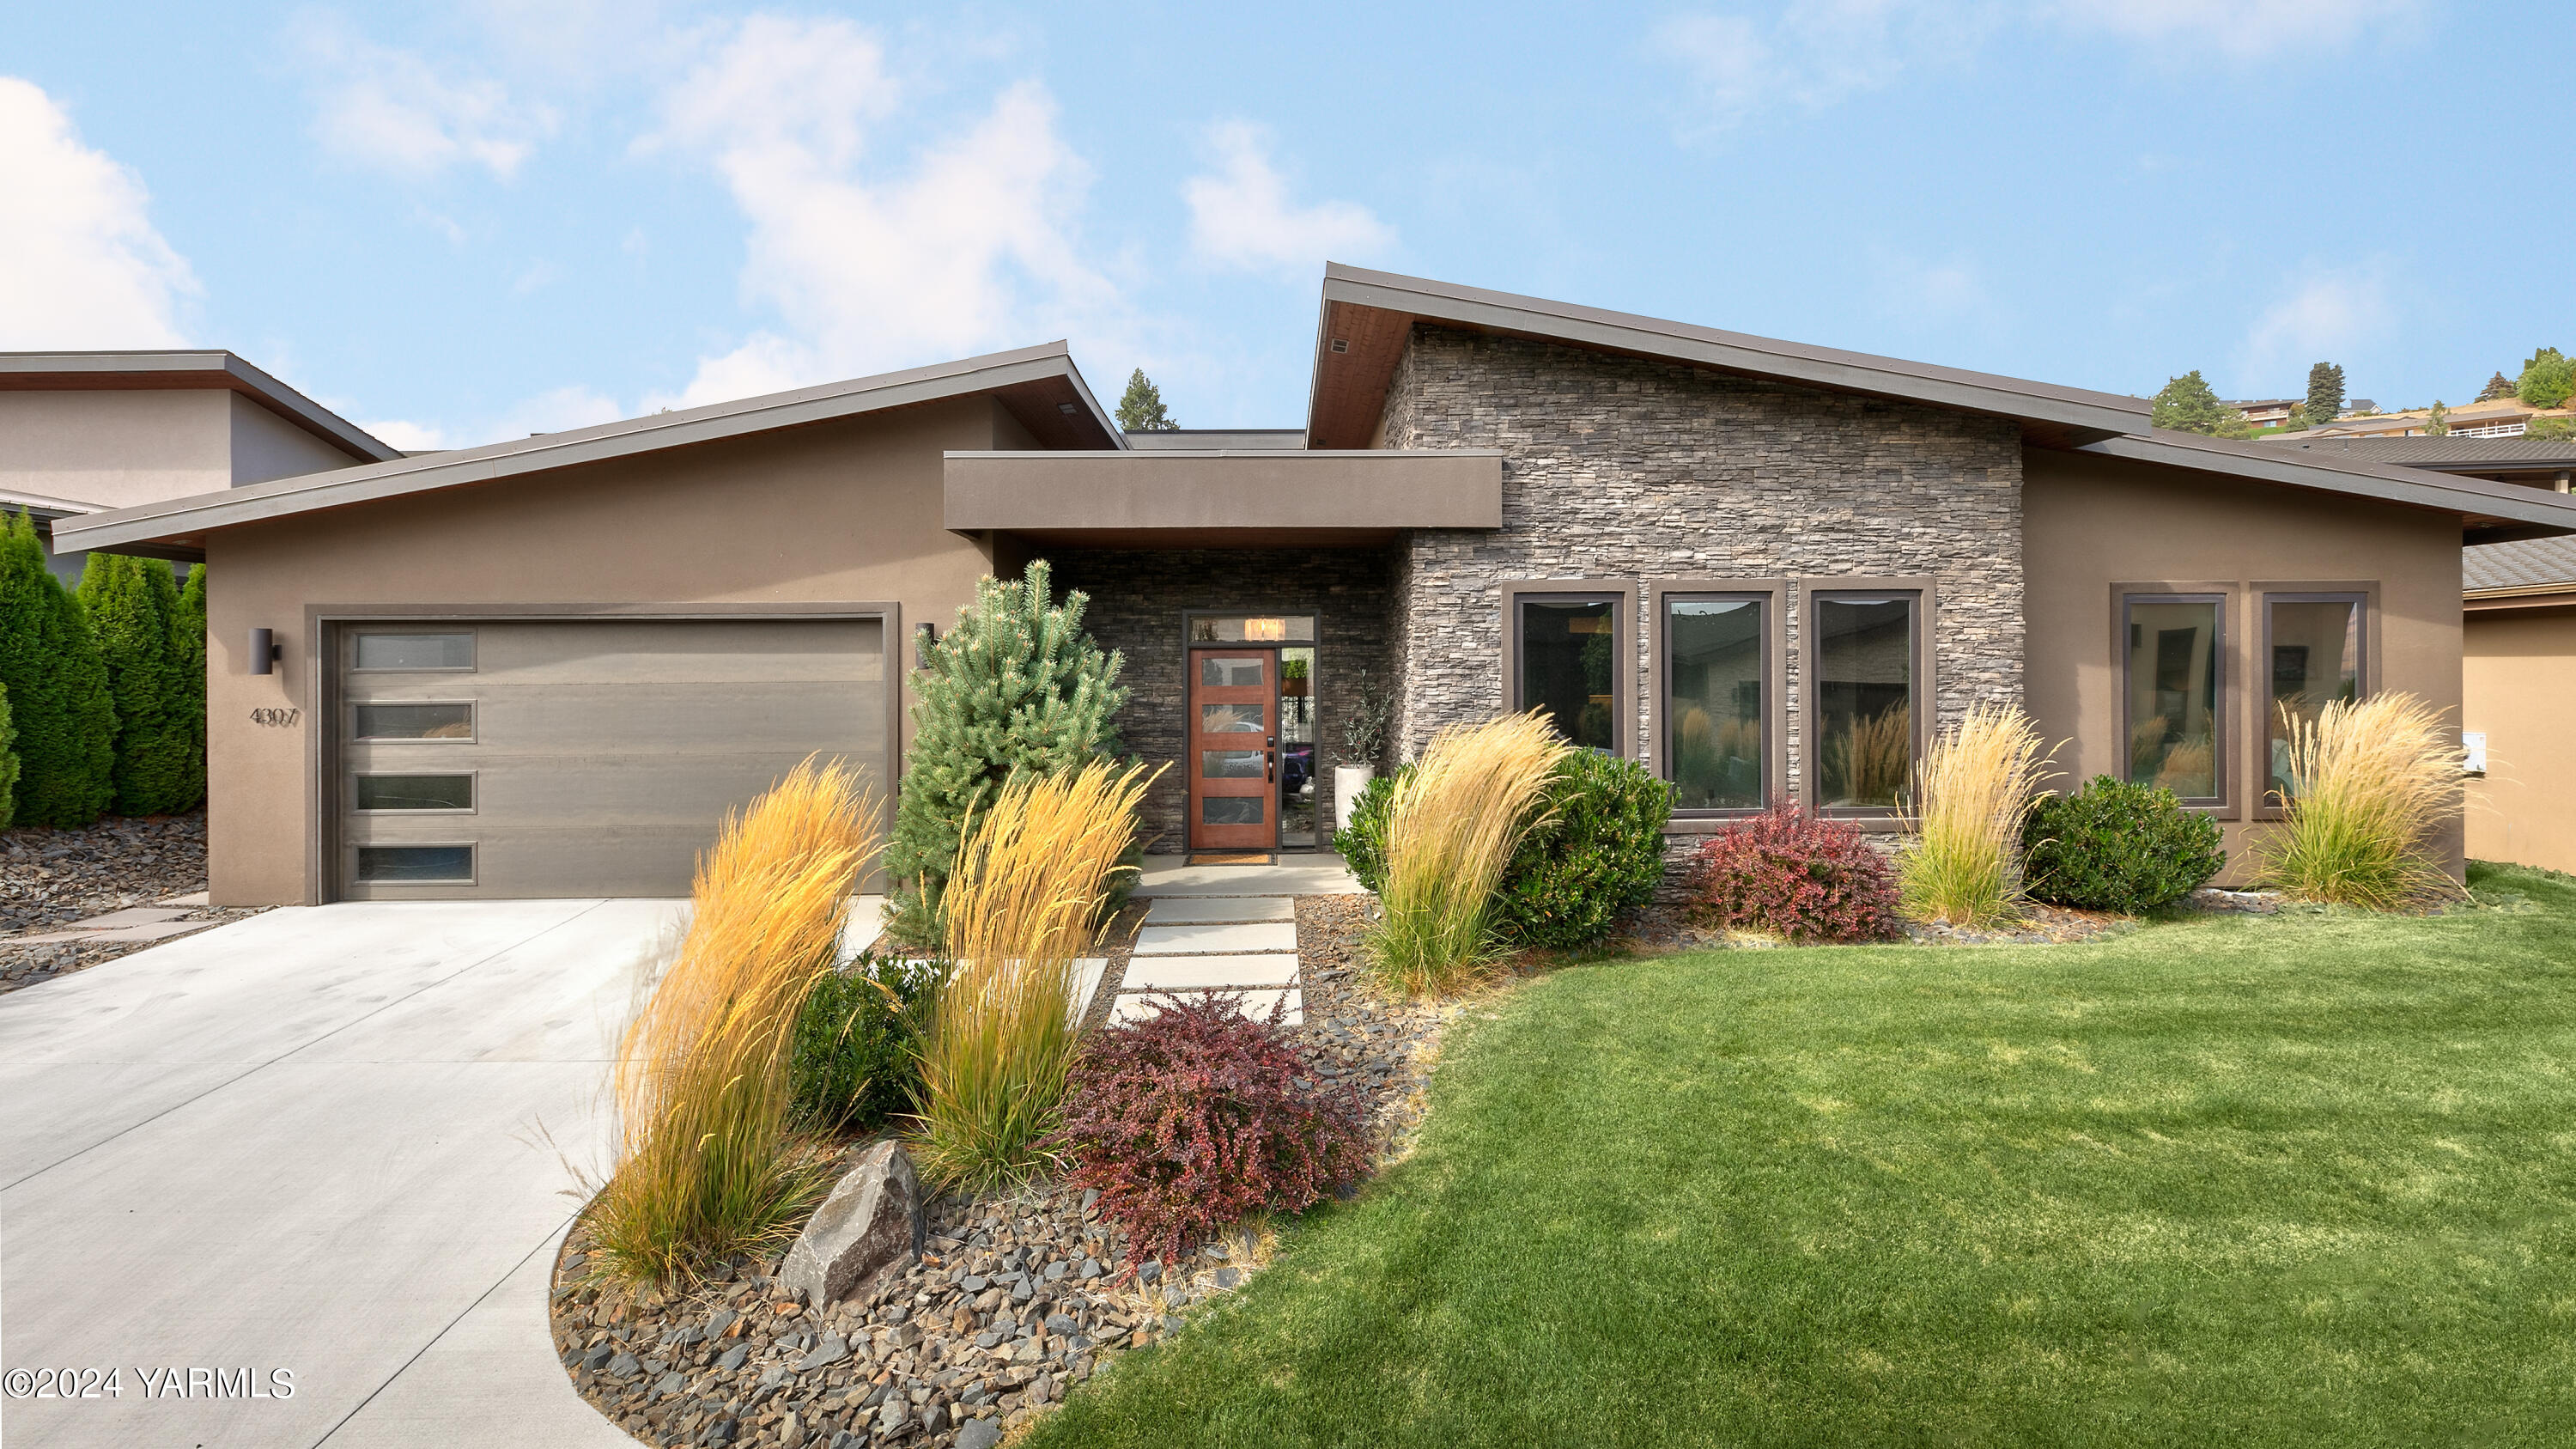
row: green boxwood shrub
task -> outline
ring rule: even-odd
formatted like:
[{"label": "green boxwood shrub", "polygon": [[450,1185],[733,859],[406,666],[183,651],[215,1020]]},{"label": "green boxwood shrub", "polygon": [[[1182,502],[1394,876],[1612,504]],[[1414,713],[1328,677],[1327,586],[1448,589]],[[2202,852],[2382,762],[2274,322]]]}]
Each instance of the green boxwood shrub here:
[{"label": "green boxwood shrub", "polygon": [[920,1028],[946,972],[938,963],[887,958],[870,952],[822,978],[799,1012],[790,1059],[791,1117],[798,1129],[821,1132],[854,1132],[874,1129],[896,1114],[912,1110],[919,1076],[917,1048]]},{"label": "green boxwood shrub", "polygon": [[2225,862],[2218,822],[2186,811],[2170,790],[2123,782],[2106,775],[2095,778],[2076,794],[2043,797],[2027,819],[2022,840],[2025,890],[2038,900],[2069,907],[2132,913],[2157,909],[2181,900],[2214,876]]},{"label": "green boxwood shrub", "polygon": [[[1664,874],[1662,829],[1670,814],[1670,788],[1637,764],[1586,749],[1567,756],[1549,783],[1544,806],[1553,817],[1526,835],[1503,874],[1495,916],[1496,933],[1507,944],[1562,950],[1583,947],[1607,936],[1621,911],[1646,902]],[[1394,785],[1410,768],[1372,780],[1355,802],[1351,827],[1335,832],[1334,845],[1355,877],[1373,893],[1382,888],[1387,809]]]}]

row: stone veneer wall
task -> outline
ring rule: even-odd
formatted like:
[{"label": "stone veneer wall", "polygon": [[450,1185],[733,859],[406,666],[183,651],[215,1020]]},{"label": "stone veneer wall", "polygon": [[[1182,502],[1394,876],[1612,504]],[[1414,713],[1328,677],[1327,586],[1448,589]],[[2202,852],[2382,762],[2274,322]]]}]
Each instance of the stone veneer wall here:
[{"label": "stone veneer wall", "polygon": [[1065,550],[1051,552],[1057,587],[1088,594],[1087,626],[1101,646],[1124,654],[1122,680],[1133,693],[1117,721],[1127,748],[1150,762],[1174,767],[1148,791],[1142,829],[1153,853],[1177,853],[1185,848],[1186,786],[1183,768],[1185,690],[1183,620],[1189,610],[1317,615],[1316,643],[1319,843],[1328,847],[1332,816],[1332,769],[1341,761],[1341,718],[1360,667],[1384,677],[1390,666],[1389,625],[1393,610],[1393,556],[1386,550]]},{"label": "stone veneer wall", "polygon": [[[1935,578],[1936,716],[1952,721],[1973,701],[2019,702],[2022,665],[2021,449],[2017,424],[1942,409],[1730,376],[1689,366],[1605,355],[1561,345],[1418,324],[1389,389],[1381,421],[1382,447],[1494,447],[1505,451],[1503,526],[1498,532],[1415,531],[1396,561],[1397,750],[1411,757],[1443,723],[1481,718],[1503,708],[1501,582],[1517,579],[1585,579],[1639,584],[1632,753],[1643,754],[1651,673],[1644,583],[1655,579],[1927,575]],[[1787,620],[1790,789],[1800,781],[1800,597]]]}]

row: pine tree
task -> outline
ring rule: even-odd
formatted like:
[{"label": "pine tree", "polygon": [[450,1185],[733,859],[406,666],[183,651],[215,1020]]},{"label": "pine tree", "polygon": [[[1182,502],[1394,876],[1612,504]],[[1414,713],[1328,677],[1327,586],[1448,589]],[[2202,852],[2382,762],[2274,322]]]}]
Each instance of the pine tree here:
[{"label": "pine tree", "polygon": [[2444,436],[2449,433],[2448,410],[2442,401],[2437,398],[2431,409],[2423,432],[2429,436]]},{"label": "pine tree", "polygon": [[1169,417],[1158,389],[1139,368],[1134,371],[1116,410],[1116,418],[1122,431],[1175,431],[1180,426]]},{"label": "pine tree", "polygon": [[186,720],[191,743],[190,764],[196,800],[205,799],[207,618],[207,564],[195,564],[181,589],[173,619],[173,656],[178,665],[174,688],[174,707]]},{"label": "pine tree", "polygon": [[0,829],[6,829],[14,820],[15,800],[15,785],[20,773],[20,764],[14,750],[16,736],[12,725],[5,687],[0,687]]},{"label": "pine tree", "polygon": [[2318,362],[2312,366],[2309,376],[2305,411],[2312,427],[2332,422],[2341,416],[2345,399],[2345,371],[2337,364]]},{"label": "pine tree", "polygon": [[2197,370],[2170,379],[2151,401],[2151,424],[2157,427],[2224,437],[2243,438],[2251,431],[2242,413],[2225,405]]},{"label": "pine tree", "polygon": [[93,822],[113,799],[115,713],[104,666],[78,600],[50,573],[32,521],[22,512],[0,526],[0,684],[10,699],[19,765],[15,817],[18,824],[76,828]]},{"label": "pine tree", "polygon": [[1112,720],[1131,692],[1116,683],[1124,658],[1100,650],[1081,624],[1088,597],[1077,590],[1053,605],[1050,566],[1039,559],[1030,563],[1019,582],[981,581],[976,604],[960,611],[956,626],[931,648],[927,666],[914,675],[916,735],[907,753],[895,827],[884,856],[884,867],[897,884],[893,929],[904,939],[926,944],[937,938],[937,899],[958,849],[965,817],[1018,771],[1052,774],[1121,752]]},{"label": "pine tree", "polygon": [[2514,396],[2515,386],[2500,370],[2493,374],[2473,401],[2480,403],[2499,400]]},{"label": "pine tree", "polygon": [[202,794],[202,770],[191,765],[196,742],[185,713],[183,667],[176,655],[176,616],[179,611],[179,592],[171,567],[162,560],[91,553],[78,592],[105,667],[116,710],[113,775],[118,813],[132,816],[164,814],[194,806]]}]

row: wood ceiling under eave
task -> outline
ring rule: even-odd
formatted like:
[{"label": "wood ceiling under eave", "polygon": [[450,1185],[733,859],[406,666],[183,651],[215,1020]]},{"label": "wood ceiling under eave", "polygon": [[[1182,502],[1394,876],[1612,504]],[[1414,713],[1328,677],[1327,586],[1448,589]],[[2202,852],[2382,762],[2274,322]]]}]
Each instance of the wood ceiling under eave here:
[{"label": "wood ceiling under eave", "polygon": [[1045,449],[1088,450],[1121,447],[1121,439],[1105,431],[1070,376],[1057,375],[997,388],[993,394]]},{"label": "wood ceiling under eave", "polygon": [[[1387,390],[1401,360],[1415,320],[1412,314],[1336,301],[1326,304],[1318,352],[1307,447],[1319,450],[1364,449],[1379,445],[1376,436]],[[1347,344],[1345,351],[1334,351],[1335,342]]]}]

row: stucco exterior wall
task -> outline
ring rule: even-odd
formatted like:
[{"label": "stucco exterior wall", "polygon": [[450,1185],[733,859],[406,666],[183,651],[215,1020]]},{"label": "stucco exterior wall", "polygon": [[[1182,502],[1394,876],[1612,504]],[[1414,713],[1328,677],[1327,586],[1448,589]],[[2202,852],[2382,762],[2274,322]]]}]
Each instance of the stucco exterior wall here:
[{"label": "stucco exterior wall", "polygon": [[[2021,687],[2023,623],[2019,429],[2011,422],[1523,340],[1418,325],[1387,395],[1379,436],[1386,447],[1494,447],[1506,452],[1501,530],[1413,532],[1398,554],[1398,751],[1416,753],[1439,727],[1504,709],[1502,585],[1512,580],[1587,580],[1638,587],[1622,752],[1637,758],[1647,749],[1654,646],[1643,585],[1655,580],[1931,576],[1936,588],[1934,697],[1942,721],[1977,700],[2018,701]],[[1788,785],[1798,790],[1805,769],[1799,744],[1800,600],[1788,609]]]},{"label": "stucco exterior wall", "polygon": [[0,391],[0,483],[37,494],[113,508],[215,491],[232,485],[232,392],[220,390]]},{"label": "stucco exterior wall", "polygon": [[[2365,643],[2369,689],[2411,691],[2441,708],[2456,729],[2462,701],[2460,532],[2457,517],[2361,499],[2208,479],[2142,464],[2034,448],[2022,468],[2029,662],[2025,678],[2027,706],[2047,742],[2072,741],[2056,755],[2063,789],[2125,768],[2126,732],[2113,615],[2115,585],[2163,584],[2230,593],[2227,774],[2231,801],[2219,810],[2229,861],[2221,882],[2241,882],[2256,833],[2269,690],[2258,668],[2261,592],[2369,584],[2380,600]],[[2456,866],[2463,842],[2455,827],[2439,845]]]},{"label": "stucco exterior wall", "polygon": [[2485,778],[2471,781],[2466,819],[2467,852],[2472,857],[2576,872],[2576,605],[2550,608],[2479,609],[2467,613],[2464,623],[2463,726],[2488,735],[2488,766]]},{"label": "stucco exterior wall", "polygon": [[373,462],[373,458],[351,454],[283,418],[239,392],[224,394],[229,400],[230,486],[239,486]]},{"label": "stucco exterior wall", "polygon": [[[316,888],[309,864],[317,830],[308,749],[316,744],[313,606],[774,602],[899,603],[887,645],[907,677],[912,622],[951,619],[989,566],[981,547],[942,528],[939,517],[942,450],[995,447],[1001,410],[988,399],[972,398],[476,487],[459,488],[218,531],[209,537],[209,808],[212,899],[229,905],[305,902]],[[248,675],[242,656],[251,627],[275,628],[287,651],[274,675]],[[256,709],[302,710],[293,728],[253,723]]]},{"label": "stucco exterior wall", "polygon": [[1058,591],[1081,590],[1089,596],[1086,624],[1100,645],[1124,655],[1123,681],[1134,693],[1117,720],[1125,746],[1150,763],[1173,766],[1149,791],[1142,815],[1149,851],[1179,852],[1186,843],[1184,615],[1191,610],[1317,615],[1317,800],[1321,834],[1328,837],[1333,817],[1332,771],[1343,759],[1341,731],[1360,668],[1386,677],[1393,598],[1393,557],[1383,550],[1072,550],[1051,553]]}]

